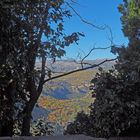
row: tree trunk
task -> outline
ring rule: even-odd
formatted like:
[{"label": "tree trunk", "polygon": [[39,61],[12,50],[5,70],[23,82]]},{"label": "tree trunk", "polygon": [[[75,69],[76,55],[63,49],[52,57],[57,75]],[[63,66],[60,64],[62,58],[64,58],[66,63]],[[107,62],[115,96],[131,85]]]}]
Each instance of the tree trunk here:
[{"label": "tree trunk", "polygon": [[30,92],[30,101],[27,103],[25,108],[24,109],[24,115],[22,125],[21,135],[24,136],[29,136],[30,134],[30,124],[32,116],[32,112],[34,107],[37,102],[39,95],[37,91],[36,86],[33,80],[31,79],[29,79],[28,83],[29,87],[28,88]]},{"label": "tree trunk", "polygon": [[37,103],[37,101],[42,91],[43,85],[42,83],[42,86],[41,86],[37,89],[35,84],[30,78],[28,85],[29,83],[29,89],[31,97],[29,102],[27,104],[24,110],[24,115],[25,115],[23,119],[22,126],[22,131],[21,135],[24,136],[29,136],[30,134],[30,125],[32,116],[32,112],[36,103]]},{"label": "tree trunk", "polygon": [[31,115],[31,110],[30,112],[26,112],[26,113],[23,119],[22,126],[21,135],[24,136],[30,136],[30,129]]},{"label": "tree trunk", "polygon": [[31,135],[30,132],[30,125],[32,116],[32,112],[35,105],[37,101],[37,98],[34,98],[34,100],[32,100],[27,104],[25,110],[24,111],[25,115],[24,113],[25,117],[24,115],[22,125],[21,135],[24,136],[30,136]]}]

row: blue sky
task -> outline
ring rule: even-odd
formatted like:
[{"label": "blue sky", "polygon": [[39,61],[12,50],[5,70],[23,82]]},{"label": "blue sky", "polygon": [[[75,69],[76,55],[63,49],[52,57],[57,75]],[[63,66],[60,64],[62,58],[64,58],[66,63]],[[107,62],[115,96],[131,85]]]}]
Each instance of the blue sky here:
[{"label": "blue sky", "polygon": [[[118,11],[117,7],[121,2],[122,4],[122,0],[75,0],[80,4],[76,5],[78,4],[73,5],[73,6],[78,13],[85,19],[90,22],[97,25],[102,25],[106,24],[107,25],[111,28],[113,35],[113,42],[118,45],[125,44],[127,44],[127,38],[124,37],[121,29],[122,29],[121,25],[120,16],[121,16],[119,12]],[[80,39],[79,44],[79,45],[74,44],[67,48],[66,49],[66,56],[62,58],[76,58],[79,52],[81,56],[82,57],[88,53],[93,46],[98,47],[108,47],[110,44],[109,38],[110,34],[108,30],[99,30],[92,27],[82,22],[81,21],[77,15],[73,13],[73,17],[69,20],[66,20],[65,27],[64,25],[66,33],[71,33],[76,31],[85,33],[85,37]],[[110,54],[110,49],[106,49],[108,50],[101,50],[95,51],[86,59],[92,59],[109,58],[113,58],[114,56],[111,52]]]}]

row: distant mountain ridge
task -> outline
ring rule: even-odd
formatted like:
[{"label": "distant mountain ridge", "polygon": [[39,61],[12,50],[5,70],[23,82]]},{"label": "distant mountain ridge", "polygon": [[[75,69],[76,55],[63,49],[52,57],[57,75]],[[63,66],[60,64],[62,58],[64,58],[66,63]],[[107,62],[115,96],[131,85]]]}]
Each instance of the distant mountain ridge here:
[{"label": "distant mountain ridge", "polygon": [[[47,67],[51,70],[57,72],[66,72],[78,69],[82,68],[81,67],[80,61],[75,62],[74,60],[57,60],[57,61],[53,63],[52,61],[48,61],[47,63]],[[102,62],[107,59],[97,59],[95,60],[85,60],[84,63],[88,63],[87,64],[83,64],[84,68],[85,67],[91,66],[89,65],[88,64],[92,64],[92,65],[101,63]],[[115,62],[116,61],[108,61],[110,62],[106,62],[101,65],[102,68],[105,69],[110,69],[114,66]],[[36,65],[38,67],[41,65],[40,62],[37,62]],[[98,69],[98,67],[97,67],[93,69]]]}]

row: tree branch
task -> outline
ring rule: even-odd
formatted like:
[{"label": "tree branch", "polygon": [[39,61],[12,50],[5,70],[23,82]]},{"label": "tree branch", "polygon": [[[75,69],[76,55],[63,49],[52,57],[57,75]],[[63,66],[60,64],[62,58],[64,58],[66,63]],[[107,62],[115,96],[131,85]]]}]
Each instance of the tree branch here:
[{"label": "tree branch", "polygon": [[67,7],[70,7],[70,10],[71,8],[73,12],[79,17],[82,22],[91,26],[94,28],[101,30],[103,30],[107,27],[105,25],[103,26],[99,26],[95,25],[92,23],[84,19],[83,18],[71,5],[67,2],[65,3],[69,6]]},{"label": "tree branch", "polygon": [[97,67],[105,63],[106,62],[114,61],[118,59],[116,58],[112,59],[107,59],[97,64],[94,64],[88,67],[75,70],[69,72],[59,75],[52,77],[48,79],[44,80],[43,84],[45,84],[45,83],[54,79],[55,79],[69,75],[74,73],[86,70]]},{"label": "tree branch", "polygon": [[108,47],[94,47],[82,58],[80,62],[74,61],[75,63],[80,64],[81,64],[82,69],[84,66],[83,67],[84,64],[89,65],[93,65],[91,64],[83,61],[95,50],[104,50],[112,47],[110,46]]},{"label": "tree branch", "polygon": [[82,69],[83,67],[83,61],[91,54],[94,49],[93,47],[86,56],[82,58],[81,63]]}]

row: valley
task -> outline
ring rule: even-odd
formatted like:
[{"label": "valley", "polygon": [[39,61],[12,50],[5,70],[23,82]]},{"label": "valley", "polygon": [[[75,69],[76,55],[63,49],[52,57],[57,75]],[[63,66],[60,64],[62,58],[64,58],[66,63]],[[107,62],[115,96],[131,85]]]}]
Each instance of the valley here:
[{"label": "valley", "polygon": [[[94,98],[92,98],[92,95],[90,89],[89,91],[90,83],[90,82],[94,77],[98,70],[95,68],[96,69],[92,69],[75,73],[47,82],[44,87],[43,90],[42,94],[38,101],[38,103],[35,109],[34,110],[33,115],[34,120],[36,120],[41,117],[44,117],[46,121],[53,123],[55,123],[64,128],[71,122],[73,121],[76,116],[78,112],[84,111],[85,113],[89,113],[89,107],[92,102],[94,102]],[[66,61],[62,62],[58,61],[55,65],[56,66],[58,65],[57,69],[52,69],[58,71],[59,71],[63,70],[59,68],[64,68],[63,71],[67,72],[69,68],[71,70],[77,69],[78,65]],[[106,69],[110,68],[113,66],[113,62],[108,64],[104,64],[103,68]],[[94,63],[96,62],[91,62]]]}]

